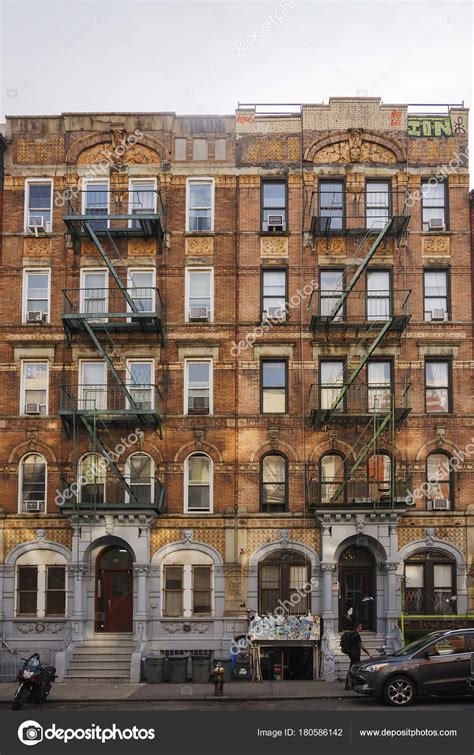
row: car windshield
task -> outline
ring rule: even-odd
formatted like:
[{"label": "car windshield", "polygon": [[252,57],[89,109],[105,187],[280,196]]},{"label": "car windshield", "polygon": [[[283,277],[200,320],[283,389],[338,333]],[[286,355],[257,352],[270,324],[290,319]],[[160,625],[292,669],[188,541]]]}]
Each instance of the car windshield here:
[{"label": "car windshield", "polygon": [[417,651],[433,641],[444,634],[442,631],[436,631],[428,634],[410,643],[392,654],[394,656],[405,656]]}]

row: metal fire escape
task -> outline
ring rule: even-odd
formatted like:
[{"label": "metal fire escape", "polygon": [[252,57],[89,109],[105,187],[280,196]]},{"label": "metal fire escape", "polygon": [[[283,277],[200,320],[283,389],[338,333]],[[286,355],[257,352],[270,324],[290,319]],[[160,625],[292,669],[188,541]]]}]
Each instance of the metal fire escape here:
[{"label": "metal fire escape", "polygon": [[[116,261],[123,259],[115,239],[128,238],[155,239],[161,252],[164,232],[163,210],[158,192],[147,191],[144,202],[144,192],[129,191],[113,192],[101,191],[87,191],[69,200],[67,214],[63,217],[75,251],[79,253],[81,241],[86,239],[92,242],[105,266],[95,271],[107,270],[111,277],[110,287],[106,276],[103,286],[63,290],[63,304],[62,321],[68,343],[71,347],[75,335],[86,334],[106,365],[103,382],[60,385],[60,415],[66,432],[70,437],[84,428],[92,440],[93,452],[105,458],[115,478],[115,485],[107,484],[109,492],[105,501],[94,495],[93,501],[81,502],[77,496],[73,508],[123,508],[124,502],[131,508],[161,509],[164,490],[158,478],[148,481],[153,500],[143,501],[117,465],[113,451],[104,439],[107,434],[110,443],[115,443],[111,430],[123,427],[155,427],[162,438],[161,395],[151,373],[148,380],[136,379],[113,336],[125,334],[148,334],[163,346],[165,338],[163,304],[156,286],[137,286],[132,280],[125,286],[116,268]],[[98,491],[102,485],[97,477],[91,487]]]},{"label": "metal fire escape", "polygon": [[[353,456],[343,460],[330,484],[311,476],[308,480],[308,494],[311,508],[319,508],[347,501],[349,491],[354,502],[376,507],[381,505],[381,499],[372,494],[373,486],[370,480],[359,481],[355,479],[362,463],[372,455],[376,460],[381,439],[390,436],[391,441],[410,411],[408,399],[409,383],[373,386],[370,402],[368,397],[369,383],[360,380],[363,372],[379,348],[392,333],[401,334],[409,320],[410,291],[389,291],[390,303],[384,311],[369,317],[367,310],[367,291],[361,291],[358,285],[377,251],[387,239],[392,238],[399,244],[402,237],[406,235],[409,217],[405,214],[386,217],[373,228],[360,231],[362,238],[353,257],[341,273],[340,282],[323,308],[320,291],[317,303],[310,301],[312,309],[310,328],[313,333],[322,335],[333,344],[338,337],[358,343],[348,359],[351,366],[347,375],[345,368],[333,384],[323,385],[321,379],[310,387],[309,404],[310,420],[315,430],[326,430],[333,426],[357,425],[359,433],[353,447]],[[313,216],[311,227],[313,238],[322,237],[328,239],[331,234],[331,218]],[[392,472],[389,489],[382,498],[384,506],[394,506],[398,499],[399,490]],[[339,229],[336,235],[349,235]],[[347,315],[348,304],[353,314]],[[349,232],[357,236],[357,228]],[[374,470],[374,483],[377,474]]]}]

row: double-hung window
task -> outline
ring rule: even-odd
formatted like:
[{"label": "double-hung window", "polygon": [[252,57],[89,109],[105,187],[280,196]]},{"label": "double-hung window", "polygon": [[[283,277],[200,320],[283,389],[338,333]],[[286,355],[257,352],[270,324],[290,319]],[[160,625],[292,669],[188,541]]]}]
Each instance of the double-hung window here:
[{"label": "double-hung window", "polygon": [[[156,182],[152,179],[137,179],[130,179],[129,194],[129,207],[128,211],[130,215],[135,215],[142,217],[156,213]],[[136,229],[141,229],[141,223],[137,216],[137,219],[132,219],[128,222],[130,227]]]},{"label": "double-hung window", "polygon": [[82,269],[81,272],[81,313],[97,317],[90,318],[88,322],[107,322],[105,315],[108,309],[108,271],[103,269],[99,270],[95,269],[91,270]]},{"label": "double-hung window", "polygon": [[185,414],[208,414],[212,413],[212,360],[208,359],[204,360],[187,360],[185,364]]},{"label": "double-hung window", "polygon": [[286,270],[262,270],[262,320],[273,320],[282,321],[286,319],[286,306],[287,274]]},{"label": "double-hung window", "polygon": [[127,361],[127,390],[130,395],[134,405],[132,406],[130,401],[127,397],[127,409],[136,409],[139,411],[151,411],[154,407],[155,398],[154,375],[154,364],[153,360],[147,360],[131,359]]},{"label": "double-hung window", "polygon": [[322,180],[319,184],[319,216],[321,219],[322,230],[326,229],[330,232],[339,231],[343,229],[344,225],[344,182],[341,180]]},{"label": "double-hung window", "polygon": [[424,270],[424,321],[444,321],[448,319],[448,270]]},{"label": "double-hung window", "polygon": [[371,413],[385,413],[391,410],[391,396],[392,392],[391,377],[391,361],[374,361],[368,363],[367,368],[368,411]]},{"label": "double-hung window", "polygon": [[23,296],[23,322],[46,322],[49,320],[50,298],[50,269],[35,269],[33,270],[25,270],[23,282],[24,291]]},{"label": "double-hung window", "polygon": [[93,218],[89,222],[94,231],[101,232],[107,230],[108,224],[107,216],[109,212],[109,186],[107,181],[87,181],[84,186],[82,197],[84,214]]},{"label": "double-hung window", "polygon": [[37,414],[46,415],[48,412],[48,362],[24,361],[22,364],[22,382],[20,414]]},{"label": "double-hung window", "polygon": [[26,181],[25,192],[26,196],[25,209],[25,230],[37,235],[40,233],[50,233],[52,230],[52,181],[48,180],[37,180],[31,179]]},{"label": "double-hung window", "polygon": [[[56,616],[60,617],[66,615],[66,568],[63,558],[49,551],[24,554],[18,560],[16,578],[16,615],[20,616],[40,618]],[[36,561],[37,565],[33,565]]]},{"label": "double-hung window", "polygon": [[370,271],[367,272],[367,321],[385,321],[389,319],[391,315],[391,278],[390,271],[386,270]]},{"label": "double-hung window", "polygon": [[189,232],[212,232],[214,227],[214,183],[212,179],[206,179],[188,179],[187,188],[186,230]]},{"label": "double-hung window", "polygon": [[388,221],[390,216],[390,181],[368,181],[366,185],[366,228],[370,230],[380,231]]},{"label": "double-hung window", "polygon": [[425,401],[427,413],[449,413],[451,409],[450,384],[450,364],[448,361],[434,360],[427,360],[425,363]]},{"label": "double-hung window", "polygon": [[335,403],[344,383],[344,361],[340,360],[336,361],[322,361],[320,364],[320,409],[327,410],[332,407],[335,412],[344,412],[344,398],[341,398],[335,405]]},{"label": "double-hung window", "polygon": [[262,413],[285,413],[287,410],[287,362],[275,360],[263,360],[261,368],[261,409]]},{"label": "double-hung window", "polygon": [[[155,308],[156,293],[155,286],[155,270],[130,269],[128,272],[128,293],[134,304],[138,313],[152,312],[156,311]],[[128,304],[128,309],[132,308]]]},{"label": "double-hung window", "polygon": [[213,273],[212,269],[188,268],[186,272],[186,305],[185,318],[187,322],[201,322],[212,321],[213,317]]},{"label": "double-hung window", "polygon": [[287,186],[286,181],[272,180],[262,180],[262,231],[267,232],[279,232],[286,231],[287,227]]},{"label": "double-hung window", "polygon": [[422,231],[444,231],[447,226],[446,189],[446,184],[442,181],[427,180],[422,182],[421,188],[422,200]]},{"label": "double-hung window", "polygon": [[[343,291],[343,270],[339,269],[333,270],[321,270],[320,275],[320,316],[325,317],[329,316],[340,298]],[[339,321],[343,319],[344,305],[340,305],[335,315],[334,320]]]}]

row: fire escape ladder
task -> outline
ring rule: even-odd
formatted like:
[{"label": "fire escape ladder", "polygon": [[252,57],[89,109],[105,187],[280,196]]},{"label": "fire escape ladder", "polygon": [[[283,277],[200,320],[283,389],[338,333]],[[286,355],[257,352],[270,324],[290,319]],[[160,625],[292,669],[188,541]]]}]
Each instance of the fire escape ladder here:
[{"label": "fire escape ladder", "polygon": [[[331,323],[340,311],[349,295],[356,285],[358,281],[381,244],[390,232],[392,228],[393,220],[391,218],[384,226],[372,244],[369,250],[362,260],[359,260],[357,253],[351,262],[346,266],[346,270],[358,263],[358,266],[353,274],[351,279],[347,285],[339,298],[334,305],[327,318],[326,327]],[[358,246],[357,252],[363,248],[366,241],[372,234],[369,230]]]},{"label": "fire escape ladder", "polygon": [[130,402],[130,406],[137,409],[136,403],[115,367],[107,352],[103,347],[100,341],[97,337],[90,323],[86,319],[84,322],[84,326],[95,346],[107,364],[117,384],[125,396],[126,400]]},{"label": "fire escape ladder", "polygon": [[376,442],[387,427],[393,417],[393,412],[391,411],[385,414],[374,416],[374,433],[367,442],[363,445],[350,469],[345,473],[344,478],[332,496],[330,502],[334,503],[344,491],[347,485],[360,465],[367,457],[370,451],[376,446]]},{"label": "fire escape ladder", "polygon": [[370,345],[365,350],[360,361],[354,369],[347,380],[344,384],[327,411],[325,419],[327,421],[331,416],[345,396],[350,387],[354,382],[361,371],[369,359],[392,325],[393,318],[389,318],[385,323]]}]

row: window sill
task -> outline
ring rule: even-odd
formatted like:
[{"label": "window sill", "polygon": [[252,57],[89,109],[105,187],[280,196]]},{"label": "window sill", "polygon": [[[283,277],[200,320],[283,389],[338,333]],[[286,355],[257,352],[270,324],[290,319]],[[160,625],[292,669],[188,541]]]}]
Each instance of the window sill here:
[{"label": "window sill", "polygon": [[290,233],[290,231],[289,230],[281,231],[266,231],[260,230],[258,234],[262,237],[289,237]]},{"label": "window sill", "polygon": [[213,231],[215,230],[203,231],[194,231],[186,230],[184,236],[186,237],[206,237],[213,236],[215,232]]}]

